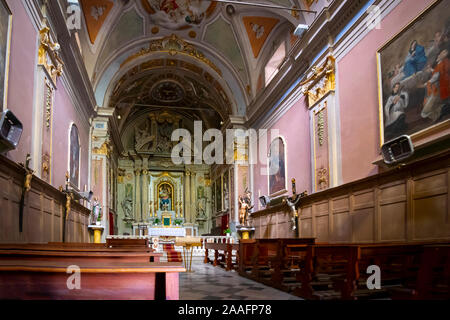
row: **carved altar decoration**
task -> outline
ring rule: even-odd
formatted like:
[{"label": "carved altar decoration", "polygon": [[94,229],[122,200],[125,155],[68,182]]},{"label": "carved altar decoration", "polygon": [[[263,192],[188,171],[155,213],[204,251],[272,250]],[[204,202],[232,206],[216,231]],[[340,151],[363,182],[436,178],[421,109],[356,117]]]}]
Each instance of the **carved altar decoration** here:
[{"label": "carved altar decoration", "polygon": [[304,81],[300,83],[300,86],[303,86],[303,93],[308,97],[308,103],[310,108],[320,100],[328,93],[335,90],[336,85],[335,76],[335,58],[329,55],[326,60],[322,66],[312,68],[312,74]]},{"label": "carved altar decoration", "polygon": [[51,41],[50,30],[47,26],[40,30],[39,35],[38,64],[43,66],[48,73],[52,80],[55,85],[57,78],[62,75],[64,63],[62,61],[58,53],[60,49],[60,45],[58,43]]},{"label": "carved altar decoration", "polygon": [[121,203],[122,211],[123,209],[124,216],[123,220],[127,223],[129,223],[135,220],[133,217],[133,185],[129,184],[128,183],[125,187],[125,197]]}]

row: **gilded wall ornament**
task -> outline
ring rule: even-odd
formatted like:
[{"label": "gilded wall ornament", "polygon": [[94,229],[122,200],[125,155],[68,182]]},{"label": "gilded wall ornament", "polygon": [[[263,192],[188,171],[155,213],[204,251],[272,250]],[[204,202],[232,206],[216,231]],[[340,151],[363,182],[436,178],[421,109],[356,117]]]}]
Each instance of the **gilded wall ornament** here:
[{"label": "gilded wall ornament", "polygon": [[322,66],[312,68],[312,75],[300,84],[300,86],[304,86],[303,91],[308,98],[309,107],[313,106],[329,92],[334,91],[336,86],[335,79],[335,58],[331,56],[328,56],[325,62]]},{"label": "gilded wall ornament", "polygon": [[47,71],[51,77],[54,83],[56,83],[56,78],[62,75],[63,67],[64,64],[59,56],[58,52],[60,49],[60,45],[57,43],[51,41],[50,36],[50,29],[47,27],[45,27],[39,31],[39,37],[40,43],[38,53],[38,64],[43,66]]}]

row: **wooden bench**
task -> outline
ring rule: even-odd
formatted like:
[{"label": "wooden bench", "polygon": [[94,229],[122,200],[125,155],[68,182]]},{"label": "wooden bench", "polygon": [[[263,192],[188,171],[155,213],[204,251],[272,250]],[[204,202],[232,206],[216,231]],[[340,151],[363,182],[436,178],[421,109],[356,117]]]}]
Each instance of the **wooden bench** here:
[{"label": "wooden bench", "polygon": [[[230,271],[234,269],[238,264],[238,260],[239,244],[223,243],[205,243],[205,258],[204,263],[211,263],[215,266],[219,266],[224,267],[226,271]],[[214,260],[210,262],[209,255],[209,250],[214,250]],[[233,257],[237,258],[234,264],[233,262]],[[237,254],[233,256],[233,252],[237,252]]]},{"label": "wooden bench", "polygon": [[41,252],[44,256],[46,253],[51,254],[60,253],[60,256],[74,257],[78,254],[84,254],[89,253],[99,257],[107,255],[113,256],[114,253],[119,258],[124,260],[126,256],[130,260],[134,255],[134,259],[144,259],[149,258],[148,262],[159,262],[162,256],[162,253],[156,253],[151,248],[145,247],[125,247],[108,248],[105,246],[101,247],[97,246],[84,246],[80,247],[76,246],[69,246],[53,244],[0,244],[0,251],[4,252],[11,251],[19,251],[31,253],[32,252]]},{"label": "wooden bench", "polygon": [[179,272],[185,272],[184,268],[178,263],[139,263],[84,261],[77,265],[80,269],[81,290],[69,290],[67,283],[70,276],[67,272],[69,267],[66,262],[49,259],[45,261],[39,261],[34,259],[6,260],[0,259],[0,299],[27,300],[125,300],[158,300],[162,299],[173,300],[179,299]]},{"label": "wooden bench", "polygon": [[106,246],[110,248],[119,247],[149,247],[149,240],[147,239],[107,239],[106,242]]},{"label": "wooden bench", "polygon": [[247,272],[252,269],[252,258],[256,249],[256,240],[252,239],[247,239],[249,240],[240,240],[239,245],[239,249],[238,253],[239,255],[239,259],[238,272],[241,276],[248,277]]}]

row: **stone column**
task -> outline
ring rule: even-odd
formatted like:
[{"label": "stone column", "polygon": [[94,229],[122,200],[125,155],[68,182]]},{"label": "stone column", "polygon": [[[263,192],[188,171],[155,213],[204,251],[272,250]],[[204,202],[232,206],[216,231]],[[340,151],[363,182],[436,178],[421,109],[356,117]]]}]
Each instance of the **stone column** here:
[{"label": "stone column", "polygon": [[135,220],[140,222],[142,221],[141,216],[141,190],[140,183],[141,175],[140,170],[136,169],[135,172],[135,184],[136,188],[135,193]]},{"label": "stone column", "polygon": [[149,202],[148,193],[149,189],[148,176],[149,172],[145,168],[142,172],[142,193],[143,191],[142,198],[142,202],[143,208],[142,206],[143,217],[143,221],[147,221],[149,217]]},{"label": "stone column", "polygon": [[196,193],[197,195],[196,188],[196,173],[192,172],[191,173],[191,191],[190,189],[191,195],[191,204],[190,217],[190,221],[191,223],[195,223],[196,211]]},{"label": "stone column", "polygon": [[184,217],[186,222],[188,222],[190,217],[191,200],[190,191],[190,187],[191,181],[190,183],[191,177],[191,173],[188,171],[185,172],[184,187],[185,191],[184,204]]}]

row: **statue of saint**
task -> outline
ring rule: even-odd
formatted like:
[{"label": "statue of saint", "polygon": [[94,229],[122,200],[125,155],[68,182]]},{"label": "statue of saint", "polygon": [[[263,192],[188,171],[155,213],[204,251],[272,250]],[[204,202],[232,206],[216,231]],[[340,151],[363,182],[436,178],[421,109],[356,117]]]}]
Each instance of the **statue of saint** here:
[{"label": "statue of saint", "polygon": [[101,207],[99,203],[97,198],[94,198],[92,212],[92,219],[91,224],[93,225],[97,223],[99,216],[101,217]]},{"label": "statue of saint", "polygon": [[246,188],[245,194],[240,196],[239,197],[239,214],[240,224],[243,226],[248,226],[248,218],[251,210],[253,209],[254,205],[251,204],[251,192],[247,189]]},{"label": "statue of saint", "polygon": [[122,201],[121,205],[125,216],[125,220],[131,220],[133,219],[132,215],[133,203],[132,199],[129,197],[127,197]]}]

